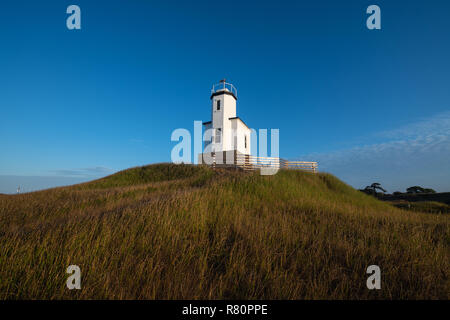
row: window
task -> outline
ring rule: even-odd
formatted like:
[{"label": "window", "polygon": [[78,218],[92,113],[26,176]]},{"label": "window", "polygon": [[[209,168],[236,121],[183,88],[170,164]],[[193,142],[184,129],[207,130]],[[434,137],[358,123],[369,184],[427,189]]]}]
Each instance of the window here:
[{"label": "window", "polygon": [[244,136],[244,148],[247,149],[247,136]]},{"label": "window", "polygon": [[221,102],[220,100],[217,100],[217,110],[219,111],[220,110]]},{"label": "window", "polygon": [[216,143],[220,143],[221,139],[221,128],[217,128],[216,131],[215,141]]}]

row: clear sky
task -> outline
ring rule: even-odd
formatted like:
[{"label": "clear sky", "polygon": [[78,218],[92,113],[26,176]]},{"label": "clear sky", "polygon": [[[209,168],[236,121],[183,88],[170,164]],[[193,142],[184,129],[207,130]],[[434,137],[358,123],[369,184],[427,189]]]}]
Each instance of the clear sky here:
[{"label": "clear sky", "polygon": [[[251,128],[278,128],[280,132],[280,154],[282,158],[319,161],[319,169],[330,172],[357,188],[378,181],[391,192],[416,184],[450,192],[450,1],[335,1],[116,1],[35,1],[5,0],[0,5],[0,193],[14,192],[19,183],[24,191],[92,179],[133,166],[170,161],[170,151],[176,143],[170,141],[171,132],[178,127],[193,130],[193,120],[210,121],[210,90],[212,84],[224,77],[239,89],[238,114]],[[373,3],[381,7],[381,30],[367,30],[365,9]],[[66,26],[66,9],[71,3],[81,7],[81,30],[68,30]]]}]

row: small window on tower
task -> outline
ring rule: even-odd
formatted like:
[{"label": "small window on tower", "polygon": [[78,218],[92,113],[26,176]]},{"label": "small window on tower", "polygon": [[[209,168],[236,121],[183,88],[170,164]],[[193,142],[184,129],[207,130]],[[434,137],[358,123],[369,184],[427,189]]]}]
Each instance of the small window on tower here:
[{"label": "small window on tower", "polygon": [[219,100],[217,100],[217,110],[220,110],[220,108],[221,104],[220,106],[221,101]]},{"label": "small window on tower", "polygon": [[247,149],[247,136],[244,136],[244,146],[245,144],[244,148]]}]

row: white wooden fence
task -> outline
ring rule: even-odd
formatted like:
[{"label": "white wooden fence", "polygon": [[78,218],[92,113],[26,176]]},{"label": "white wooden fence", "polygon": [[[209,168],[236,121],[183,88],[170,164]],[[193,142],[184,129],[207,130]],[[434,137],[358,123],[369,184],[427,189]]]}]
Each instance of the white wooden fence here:
[{"label": "white wooden fence", "polygon": [[303,170],[308,171],[314,173],[318,172],[318,162],[296,161],[289,161],[281,158],[275,157],[259,157],[255,156],[236,153],[234,155],[234,159],[231,161],[222,161],[222,159],[217,159],[215,154],[213,153],[210,159],[212,167],[234,167],[241,168],[246,171],[258,170],[263,169],[292,169]]}]

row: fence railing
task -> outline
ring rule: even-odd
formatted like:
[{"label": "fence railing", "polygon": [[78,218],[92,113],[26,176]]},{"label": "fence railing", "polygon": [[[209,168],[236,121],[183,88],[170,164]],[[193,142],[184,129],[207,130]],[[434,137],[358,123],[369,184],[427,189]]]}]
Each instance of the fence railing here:
[{"label": "fence railing", "polygon": [[237,96],[237,90],[234,86],[233,84],[225,82],[226,81],[220,81],[222,82],[213,85],[211,90],[211,94],[213,94],[219,91],[228,91],[235,95],[236,98]]},{"label": "fence railing", "polygon": [[264,169],[286,169],[303,170],[315,173],[318,171],[318,162],[296,161],[291,161],[276,157],[260,157],[236,153],[234,155],[234,159],[229,159],[219,158],[213,153],[210,158],[210,162],[213,167],[237,167],[242,169],[246,171],[250,171]]},{"label": "fence railing", "polygon": [[309,170],[315,173],[318,171],[318,163],[316,162],[296,161],[286,161],[286,163],[285,167],[289,169],[294,169]]}]

